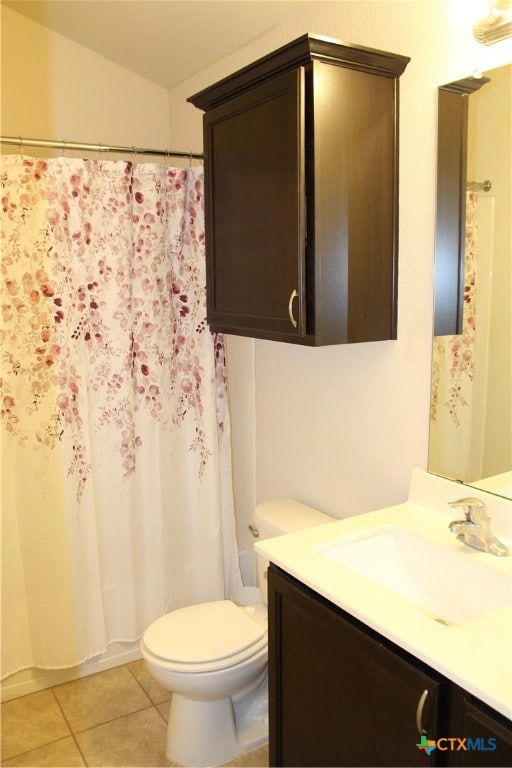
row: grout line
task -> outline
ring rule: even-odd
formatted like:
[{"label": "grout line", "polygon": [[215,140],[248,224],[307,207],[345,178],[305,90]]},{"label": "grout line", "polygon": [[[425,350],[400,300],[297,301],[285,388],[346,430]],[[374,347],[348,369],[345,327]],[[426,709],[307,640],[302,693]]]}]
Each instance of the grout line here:
[{"label": "grout line", "polygon": [[29,749],[6,758],[4,763],[4,760],[0,760],[0,766],[3,766],[7,762],[11,760],[18,760],[21,756],[27,755],[36,750],[43,749],[54,744],[58,744],[59,742],[69,738],[69,737],[74,735],[72,733],[67,736],[61,737],[57,739],[36,746]]},{"label": "grout line", "polygon": [[153,705],[154,703],[148,693],[132,671],[129,667],[129,664],[125,664],[126,668],[138,685],[146,696],[151,702]]},{"label": "grout line", "polygon": [[[157,706],[158,704],[162,704],[170,700],[170,697],[157,702],[153,700],[150,694],[132,671],[133,670],[129,669],[128,670],[131,674],[141,689],[150,701],[152,705]],[[127,669],[128,667],[128,663],[127,665]]]},{"label": "grout line", "polygon": [[[158,705],[155,704],[154,706],[157,712],[165,723],[168,724],[168,718],[165,717],[160,710],[158,706]],[[166,702],[162,702],[160,703],[164,703]]]},{"label": "grout line", "polygon": [[86,733],[95,729],[100,728],[105,725],[111,724],[117,721],[135,714],[149,710],[155,706],[150,701],[149,706],[145,706],[139,709],[133,710],[129,712],[115,716],[108,720],[103,721],[74,732],[72,734],[81,734]]},{"label": "grout line", "polygon": [[85,766],[89,765],[86,759],[84,754],[81,749],[75,736],[75,734],[65,714],[64,710],[55,694],[55,690],[54,689],[58,686],[55,686],[50,689],[52,693],[53,697],[56,702],[69,730],[74,742],[76,747]]}]

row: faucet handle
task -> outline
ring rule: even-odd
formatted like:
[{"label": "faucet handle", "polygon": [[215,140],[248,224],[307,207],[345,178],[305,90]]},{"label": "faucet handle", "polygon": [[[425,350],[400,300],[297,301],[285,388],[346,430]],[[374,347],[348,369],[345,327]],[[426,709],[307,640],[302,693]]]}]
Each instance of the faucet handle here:
[{"label": "faucet handle", "polygon": [[478,499],[471,497],[467,497],[452,501],[447,503],[452,508],[463,507],[466,521],[471,522],[481,522],[482,519],[487,519],[487,517],[484,503]]},{"label": "faucet handle", "polygon": [[483,502],[475,498],[469,497],[456,500],[448,503],[450,507],[464,507],[465,521],[452,521],[449,525],[449,530],[456,535],[457,539],[470,546],[498,556],[510,556],[510,550],[498,539],[492,535],[490,521]]}]

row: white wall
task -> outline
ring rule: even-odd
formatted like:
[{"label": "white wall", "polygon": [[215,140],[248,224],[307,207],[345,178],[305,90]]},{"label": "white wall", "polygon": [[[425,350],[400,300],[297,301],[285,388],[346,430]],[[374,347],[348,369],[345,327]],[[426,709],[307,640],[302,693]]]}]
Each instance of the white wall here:
[{"label": "white wall", "polygon": [[168,147],[168,123],[169,95],[167,90],[131,72],[86,48],[2,5],[2,99],[1,128],[3,135],[133,146]]},{"label": "white wall", "polygon": [[312,11],[310,5],[290,24],[278,26],[253,43],[171,91],[170,135],[172,144],[198,150],[202,146],[201,114],[185,101],[187,97],[307,31],[410,56],[411,61],[400,81],[400,216],[399,245],[399,313],[397,341],[310,349],[274,342],[229,338],[228,357],[232,394],[235,494],[242,547],[250,543],[246,529],[255,501],[288,494],[337,516],[348,516],[405,500],[411,467],[427,467],[432,313],[432,284],[435,220],[437,89],[439,85],[511,60],[510,40],[487,47],[477,44],[471,33],[472,24],[488,14],[488,3],[481,0],[367,0],[360,2],[317,2]]}]

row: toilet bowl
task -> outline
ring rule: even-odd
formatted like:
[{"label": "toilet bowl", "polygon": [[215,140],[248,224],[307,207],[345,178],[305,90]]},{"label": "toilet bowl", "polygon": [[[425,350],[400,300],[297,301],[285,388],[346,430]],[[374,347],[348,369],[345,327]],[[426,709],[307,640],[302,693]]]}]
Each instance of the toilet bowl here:
[{"label": "toilet bowl", "polygon": [[[152,676],[172,694],[167,734],[166,755],[170,761],[187,766],[211,766],[223,763],[266,742],[268,737],[267,653],[268,649],[266,591],[263,572],[268,564],[258,557],[258,573],[262,591],[250,586],[243,590],[253,602],[248,605],[240,605],[231,600],[222,600],[185,607],[162,616],[147,628],[141,641],[141,653]],[[259,505],[255,512],[255,523],[251,528],[261,539],[329,522],[332,518],[291,499],[281,499]]]},{"label": "toilet bowl", "polygon": [[144,634],[141,644],[142,655],[152,674],[158,682],[173,693],[168,728],[166,753],[170,760],[187,766],[202,766],[225,762],[239,752],[265,742],[266,736],[266,723],[248,722],[248,733],[244,734],[237,726],[233,708],[266,683],[267,653],[266,606],[250,606],[245,609],[230,601],[224,600],[187,607],[168,614],[155,621]]}]

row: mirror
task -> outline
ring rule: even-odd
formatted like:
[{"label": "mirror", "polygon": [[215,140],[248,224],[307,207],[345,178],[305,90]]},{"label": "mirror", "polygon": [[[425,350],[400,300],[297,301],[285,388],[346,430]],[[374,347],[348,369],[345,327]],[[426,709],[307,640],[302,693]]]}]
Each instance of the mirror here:
[{"label": "mirror", "polygon": [[435,305],[428,471],[489,491],[512,498],[512,232],[510,212],[512,208],[512,64],[485,73],[482,79],[469,78],[439,89],[438,188],[436,238]]}]

